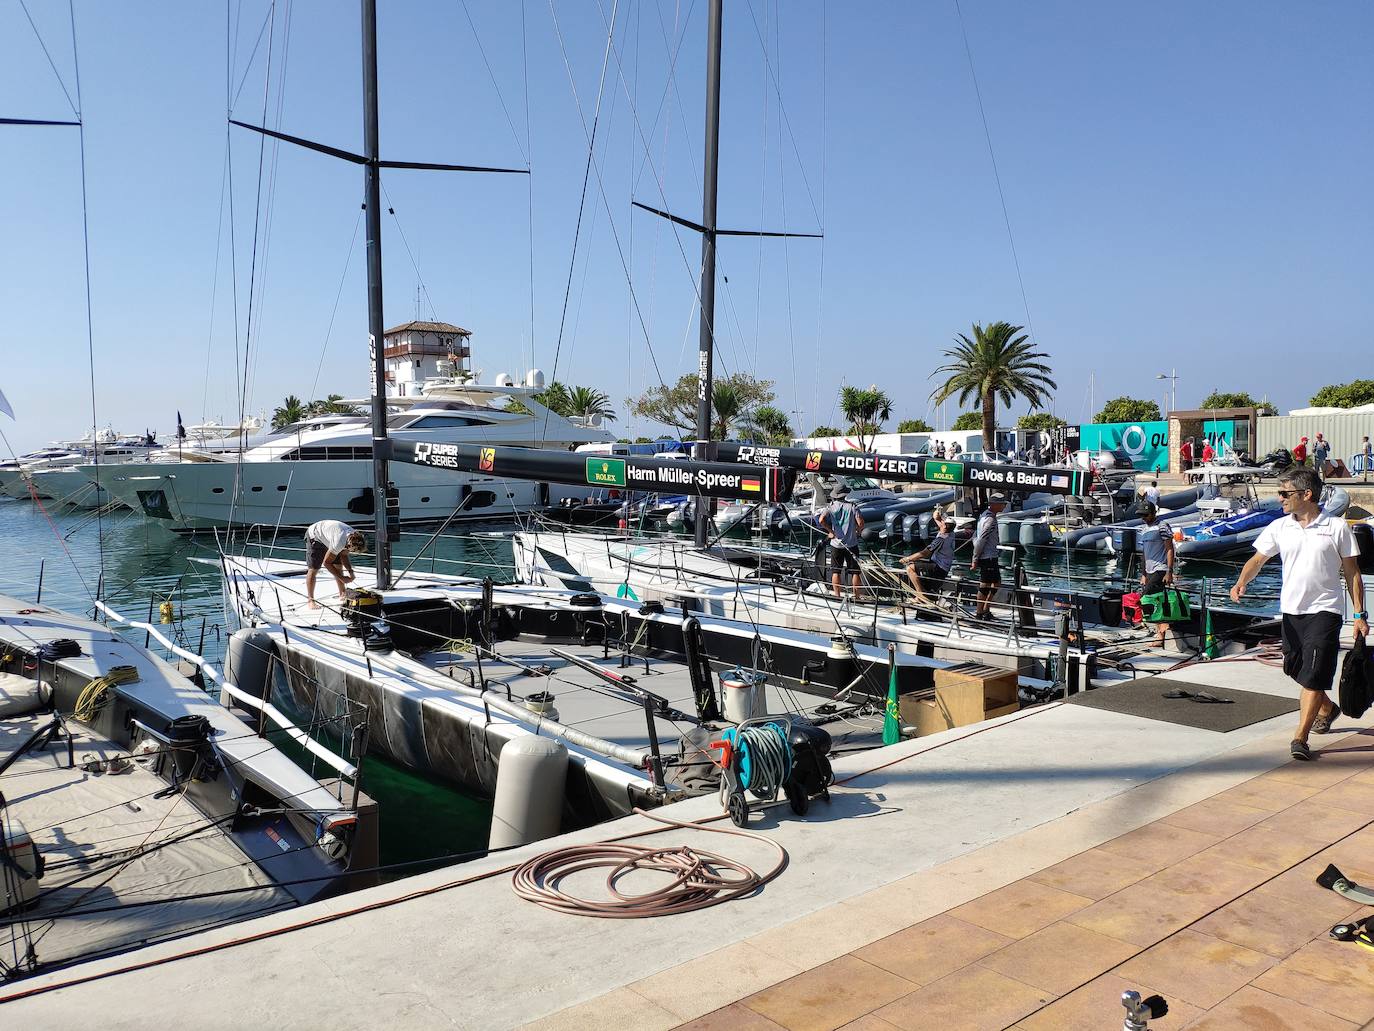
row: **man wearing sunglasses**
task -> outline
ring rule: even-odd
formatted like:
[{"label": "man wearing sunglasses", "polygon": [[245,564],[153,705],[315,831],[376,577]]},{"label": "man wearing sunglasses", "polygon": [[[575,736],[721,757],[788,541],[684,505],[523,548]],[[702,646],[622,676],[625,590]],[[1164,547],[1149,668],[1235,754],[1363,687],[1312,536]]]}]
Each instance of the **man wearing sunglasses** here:
[{"label": "man wearing sunglasses", "polygon": [[1293,759],[1308,760],[1315,758],[1308,748],[1309,732],[1328,733],[1341,710],[1327,695],[1335,674],[1343,612],[1340,583],[1342,571],[1355,615],[1353,627],[1356,638],[1368,635],[1369,627],[1354,535],[1343,519],[1325,514],[1320,507],[1322,480],[1312,469],[1296,467],[1281,475],[1278,492],[1285,516],[1267,525],[1254,543],[1256,554],[1246,563],[1230,595],[1237,603],[1264,563],[1277,554],[1282,556],[1283,580],[1281,592],[1283,671],[1302,687],[1299,727],[1290,749]]}]

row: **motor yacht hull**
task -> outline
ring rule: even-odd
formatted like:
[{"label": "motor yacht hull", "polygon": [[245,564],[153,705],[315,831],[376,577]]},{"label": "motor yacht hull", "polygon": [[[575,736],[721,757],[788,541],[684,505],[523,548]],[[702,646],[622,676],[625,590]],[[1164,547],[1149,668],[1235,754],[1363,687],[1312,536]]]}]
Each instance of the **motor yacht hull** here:
[{"label": "motor yacht hull", "polygon": [[[288,461],[160,464],[102,471],[102,481],[115,498],[178,531],[254,525],[301,527],[322,519],[358,520],[373,515],[371,461],[338,459],[325,461]],[[390,467],[392,479],[400,494],[400,516],[403,524],[442,521],[467,500],[457,520],[475,521],[506,518],[584,496],[589,489],[512,480],[396,462]]]}]

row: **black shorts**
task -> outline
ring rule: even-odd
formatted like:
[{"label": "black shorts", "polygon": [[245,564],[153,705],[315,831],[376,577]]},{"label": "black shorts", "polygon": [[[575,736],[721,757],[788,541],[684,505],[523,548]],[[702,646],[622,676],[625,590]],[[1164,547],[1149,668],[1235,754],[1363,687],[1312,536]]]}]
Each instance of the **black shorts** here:
[{"label": "black shorts", "polygon": [[948,573],[931,560],[925,559],[915,561],[914,566],[918,577],[924,587],[938,587],[946,580]]},{"label": "black shorts", "polygon": [[307,539],[307,569],[316,570],[321,568],[328,553],[327,545],[313,539]]},{"label": "black shorts", "polygon": [[995,586],[1001,583],[999,559],[995,558],[979,559],[976,564],[981,584],[985,586]]},{"label": "black shorts", "polygon": [[830,547],[830,567],[832,574],[839,574],[847,569],[856,575],[859,571],[858,557],[851,549],[843,547]]},{"label": "black shorts", "polygon": [[1283,668],[1285,673],[1305,689],[1319,691],[1329,691],[1333,682],[1340,648],[1339,641],[1342,618],[1338,613],[1320,612],[1300,615],[1282,614],[1282,629]]},{"label": "black shorts", "polygon": [[1162,592],[1165,588],[1164,582],[1166,573],[1163,571],[1156,571],[1147,574],[1146,581],[1141,593],[1147,595]]}]

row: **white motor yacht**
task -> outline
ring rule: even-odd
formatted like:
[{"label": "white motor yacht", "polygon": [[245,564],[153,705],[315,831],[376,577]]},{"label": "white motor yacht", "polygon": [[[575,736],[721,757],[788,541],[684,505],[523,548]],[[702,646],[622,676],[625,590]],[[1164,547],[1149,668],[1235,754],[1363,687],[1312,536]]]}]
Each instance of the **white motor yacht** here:
[{"label": "white motor yacht", "polygon": [[[319,429],[305,423],[297,432],[282,434],[225,461],[163,462],[135,468],[102,471],[102,482],[115,497],[178,531],[237,526],[306,526],[320,519],[369,517],[374,513],[371,431],[367,416],[344,416]],[[388,434],[403,441],[573,448],[580,444],[613,440],[595,418],[561,417],[533,399],[544,387],[542,374],[532,371],[521,386],[503,374],[490,386],[453,378],[425,380],[417,396],[388,398]],[[455,519],[475,520],[508,517],[584,495],[587,489],[509,480],[500,477],[397,463],[391,467],[392,481],[398,490],[402,523],[443,521],[462,506]],[[509,410],[510,399],[519,399],[525,410]]]}]

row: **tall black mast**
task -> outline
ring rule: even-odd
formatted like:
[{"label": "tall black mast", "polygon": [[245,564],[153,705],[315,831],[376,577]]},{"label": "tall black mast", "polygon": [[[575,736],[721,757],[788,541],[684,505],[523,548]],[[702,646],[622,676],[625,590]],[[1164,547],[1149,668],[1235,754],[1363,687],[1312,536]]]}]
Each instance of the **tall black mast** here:
[{"label": "tall black mast", "polygon": [[[708,24],[704,162],[703,175],[702,255],[699,288],[700,302],[698,408],[696,430],[698,442],[693,449],[696,460],[710,459],[708,443],[711,435],[712,411],[712,383],[716,258],[719,146],[722,0],[710,0]],[[708,537],[709,503],[700,499],[696,506],[694,530],[696,547],[705,547]]]},{"label": "tall black mast", "polygon": [[381,159],[379,149],[377,34],[376,0],[361,0],[364,120],[364,154],[357,154],[344,149],[229,118],[230,123],[273,138],[365,167],[365,194],[367,249],[369,350],[374,372],[372,410],[373,477],[376,547],[376,582],[379,589],[391,587],[391,544],[388,534],[388,466],[392,453],[386,425],[386,407],[381,238],[380,172],[383,168],[421,170],[529,174],[529,169]]},{"label": "tall black mast", "polygon": [[[722,0],[709,0],[702,224],[634,200],[633,205],[676,224],[699,232],[702,236],[702,261],[699,285],[700,313],[697,421],[693,457],[697,460],[713,460],[713,449],[710,442],[712,417],[712,391],[716,258],[717,239],[722,236],[819,238],[820,234],[751,230],[719,229],[717,224],[722,20]],[[694,530],[696,547],[704,547],[708,538],[709,504],[698,502]]]},{"label": "tall black mast", "polygon": [[391,546],[388,536],[387,490],[390,447],[387,430],[381,242],[378,90],[376,20],[376,0],[361,0],[363,82],[366,233],[369,352],[373,366],[372,433],[376,587],[383,591],[391,586],[390,554]]}]

